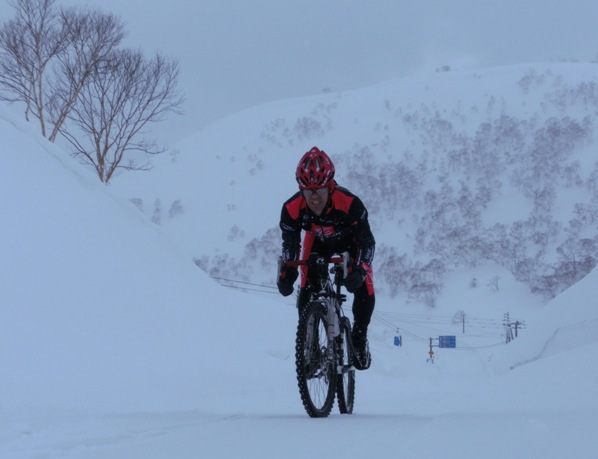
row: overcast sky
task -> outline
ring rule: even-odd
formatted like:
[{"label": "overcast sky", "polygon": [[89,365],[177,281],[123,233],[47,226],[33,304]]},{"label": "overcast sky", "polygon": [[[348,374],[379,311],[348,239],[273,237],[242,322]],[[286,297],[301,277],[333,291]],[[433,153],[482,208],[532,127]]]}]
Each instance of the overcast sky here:
[{"label": "overcast sky", "polygon": [[[477,0],[370,0],[308,0],[294,1],[272,0],[203,0],[194,2],[187,0],[91,0],[87,1],[57,0],[60,5],[85,5],[116,14],[125,22],[129,33],[126,42],[128,46],[141,48],[149,54],[158,51],[178,59],[181,67],[180,86],[186,96],[185,115],[169,125],[167,140],[172,142],[234,112],[268,101],[320,93],[324,90],[338,91],[363,87],[381,81],[432,71],[445,65],[455,69],[486,67],[521,63],[570,59],[594,61],[598,53],[598,28],[595,23],[598,12],[598,2],[594,0],[502,0],[498,2],[481,2]],[[0,0],[0,14],[3,19],[14,15],[7,0]]]}]

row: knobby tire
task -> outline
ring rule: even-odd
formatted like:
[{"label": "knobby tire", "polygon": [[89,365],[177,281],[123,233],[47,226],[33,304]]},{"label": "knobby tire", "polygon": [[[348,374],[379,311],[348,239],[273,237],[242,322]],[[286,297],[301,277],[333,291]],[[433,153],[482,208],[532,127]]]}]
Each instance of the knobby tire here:
[{"label": "knobby tire", "polygon": [[337,349],[339,370],[337,374],[336,390],[337,394],[338,407],[341,414],[352,414],[354,405],[355,393],[355,369],[353,366],[353,354],[351,340],[351,327],[350,320],[346,317],[342,317],[340,325],[341,336],[339,337]]},{"label": "knobby tire", "polygon": [[299,392],[306,412],[311,417],[326,417],[330,414],[334,401],[337,384],[336,368],[328,360],[326,351],[327,347],[327,323],[325,306],[318,302],[310,302],[304,307],[298,323],[296,339],[296,369]]}]

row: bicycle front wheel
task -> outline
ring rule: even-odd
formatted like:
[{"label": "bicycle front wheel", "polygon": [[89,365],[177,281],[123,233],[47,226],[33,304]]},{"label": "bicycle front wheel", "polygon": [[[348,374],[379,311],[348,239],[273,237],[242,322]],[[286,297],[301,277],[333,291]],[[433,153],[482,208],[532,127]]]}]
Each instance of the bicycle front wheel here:
[{"label": "bicycle front wheel", "polygon": [[330,414],[334,401],[336,381],[336,370],[333,360],[330,359],[328,351],[326,309],[324,304],[317,302],[312,302],[305,306],[299,320],[296,339],[296,369],[299,391],[305,410],[310,417],[325,417]]},{"label": "bicycle front wheel", "polygon": [[342,317],[340,324],[341,335],[337,339],[337,347],[338,363],[336,389],[338,402],[338,407],[341,414],[350,414],[353,412],[355,393],[355,370],[353,366],[352,358],[353,354],[350,345],[351,326],[350,321],[347,317]]}]

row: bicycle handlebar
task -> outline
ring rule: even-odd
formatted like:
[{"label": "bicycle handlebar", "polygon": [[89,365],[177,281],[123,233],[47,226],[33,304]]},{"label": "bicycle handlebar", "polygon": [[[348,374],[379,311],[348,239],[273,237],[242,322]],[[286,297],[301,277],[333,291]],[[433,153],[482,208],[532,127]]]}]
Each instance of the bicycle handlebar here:
[{"label": "bicycle handlebar", "polygon": [[[308,265],[315,261],[312,259],[304,259],[300,260],[290,260],[285,262],[284,265],[288,267],[298,267],[304,265]],[[334,256],[327,259],[325,257],[324,260],[327,263],[331,263],[335,264],[339,263],[343,263],[344,260],[342,256]]]}]

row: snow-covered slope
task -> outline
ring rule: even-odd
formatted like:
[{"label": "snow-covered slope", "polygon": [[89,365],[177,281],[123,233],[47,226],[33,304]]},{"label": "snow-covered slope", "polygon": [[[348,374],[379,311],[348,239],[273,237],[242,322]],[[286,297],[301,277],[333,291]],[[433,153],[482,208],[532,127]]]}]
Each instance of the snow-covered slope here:
[{"label": "snow-covered slope", "polygon": [[[334,121],[332,130],[299,142],[295,131],[292,144],[276,145],[255,132],[283,114],[293,120],[320,103],[320,98],[274,103],[231,117],[179,145],[179,155],[161,158],[152,174],[119,177],[110,188],[102,187],[88,170],[71,161],[65,153],[47,143],[5,109],[0,109],[1,166],[0,171],[0,239],[3,243],[0,265],[0,456],[14,458],[85,458],[288,457],[369,456],[490,458],[497,457],[593,458],[596,450],[597,368],[596,309],[592,303],[597,273],[593,272],[543,308],[524,290],[509,290],[505,281],[498,293],[485,285],[493,273],[483,269],[452,273],[437,309],[402,303],[381,293],[370,335],[374,361],[370,370],[358,373],[356,413],[317,421],[306,417],[297,394],[294,372],[294,333],[296,314],[292,301],[267,292],[239,291],[222,287],[195,266],[193,258],[206,253],[233,256],[249,240],[276,225],[281,198],[294,191],[293,168],[305,145],[319,144],[333,152],[352,148],[350,115]],[[326,96],[352,108],[356,131],[377,133],[367,103],[376,104],[362,93]],[[512,343],[504,345],[500,324],[504,311],[528,325]],[[426,362],[429,338],[456,334],[458,349],[435,349],[435,363]],[[152,206],[157,197],[166,209],[179,198],[185,211],[171,217],[163,210],[161,224],[152,223]],[[437,84],[436,97],[451,95],[453,74],[430,77]],[[390,241],[392,224],[377,216],[381,241]],[[451,320],[454,310],[466,311],[466,333]],[[489,90],[510,70],[489,70]],[[132,196],[143,199],[145,214],[128,201]],[[403,347],[393,346],[394,334],[403,336]],[[245,233],[229,238],[233,224]],[[480,280],[477,288],[470,284],[474,274]],[[343,126],[345,136],[331,136]],[[374,148],[372,138],[359,141]]]},{"label": "snow-covered slope", "polygon": [[[354,91],[280,101],[263,105],[235,114],[180,142],[170,153],[157,158],[153,172],[117,177],[110,186],[115,193],[133,202],[205,270],[212,276],[271,286],[280,243],[277,225],[281,203],[296,190],[294,172],[298,158],[315,144],[329,153],[335,161],[338,182],[356,192],[366,203],[377,242],[376,268],[378,293],[396,298],[397,302],[443,306],[442,291],[452,288],[451,277],[454,272],[483,277],[479,284],[497,283],[498,296],[514,291],[536,291],[536,302],[543,302],[567,285],[564,259],[583,249],[580,240],[591,241],[594,260],[597,256],[595,177],[598,171],[593,153],[597,92],[596,64],[518,65],[474,71],[445,72],[393,81]],[[413,278],[429,284],[435,293],[428,296],[415,293]]]},{"label": "snow-covered slope", "polygon": [[[221,364],[225,361],[248,361],[256,349],[276,349],[276,341],[285,335],[270,327],[259,333],[238,324],[250,324],[254,315],[268,313],[273,320],[293,325],[293,316],[278,308],[265,308],[260,304],[245,308],[246,296],[218,286],[193,264],[191,257],[178,251],[171,241],[127,203],[115,198],[84,169],[67,159],[59,159],[64,154],[29,132],[24,133],[15,128],[3,113],[1,121],[2,137],[4,143],[0,183],[2,196],[0,232],[3,246],[0,268],[2,274],[0,351],[2,366],[2,407],[45,406],[56,408],[127,410],[182,409],[201,405],[200,401],[211,393],[213,381],[220,380],[219,387],[230,386],[233,392],[247,383],[237,365]],[[252,347],[238,345],[252,340]]]}]

